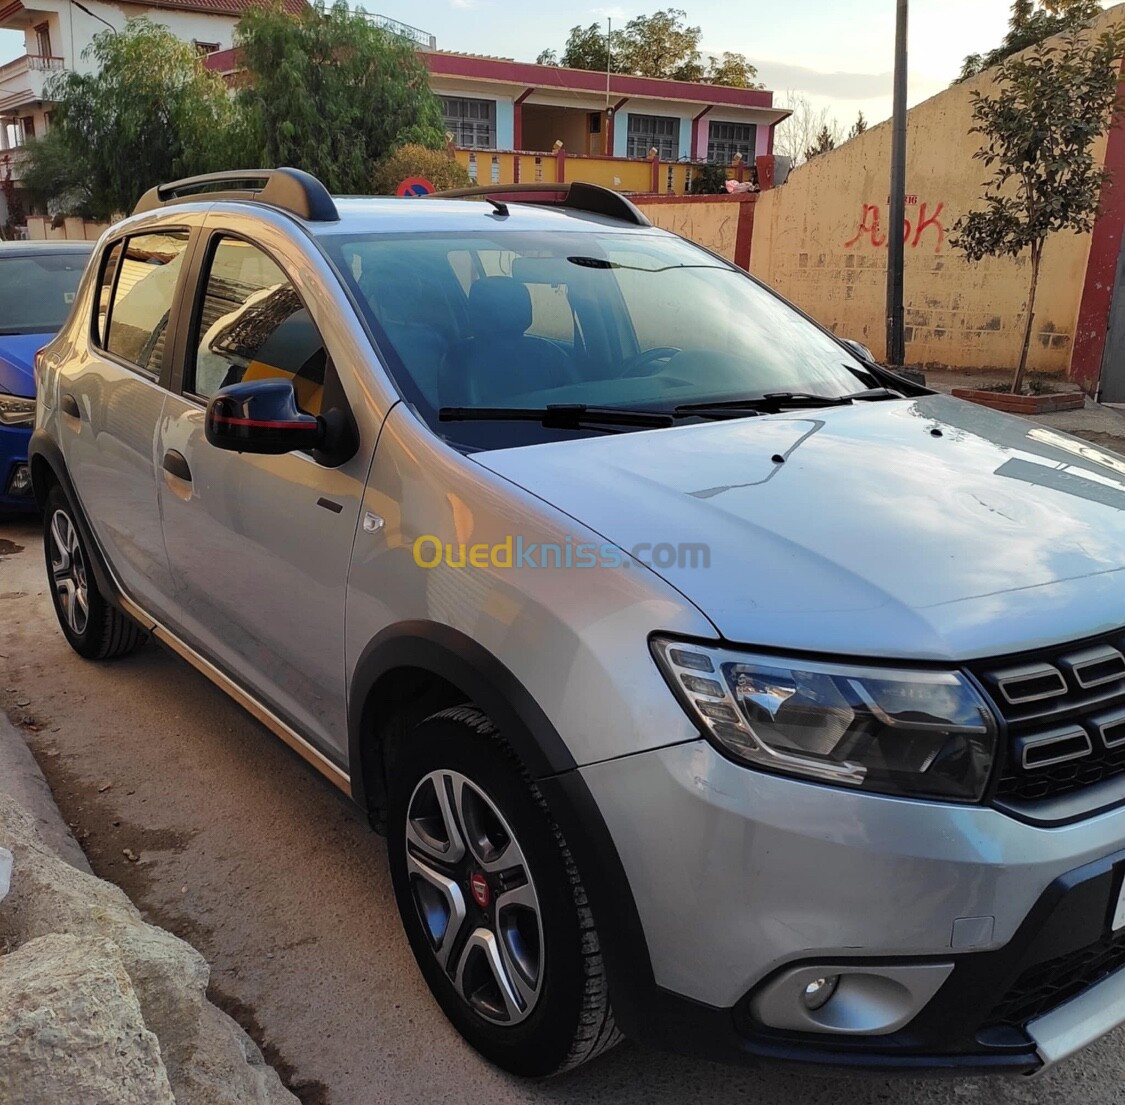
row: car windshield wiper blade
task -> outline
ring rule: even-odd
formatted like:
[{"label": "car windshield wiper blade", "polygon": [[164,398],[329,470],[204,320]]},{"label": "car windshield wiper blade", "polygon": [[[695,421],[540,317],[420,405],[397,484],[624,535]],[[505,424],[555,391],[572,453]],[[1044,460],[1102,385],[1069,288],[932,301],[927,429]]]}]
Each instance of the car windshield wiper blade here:
[{"label": "car windshield wiper blade", "polygon": [[675,413],[692,413],[704,411],[752,411],[760,413],[807,407],[819,407],[849,405],[853,400],[847,396],[823,396],[810,393],[792,392],[780,392],[732,400],[680,405],[675,408]]},{"label": "car windshield wiper blade", "polygon": [[778,392],[726,401],[717,401],[680,405],[675,408],[675,414],[704,414],[717,415],[723,413],[743,412],[768,413],[786,410],[851,405],[855,400],[871,401],[904,397],[891,389],[879,387],[838,396],[827,396],[803,392]]},{"label": "car windshield wiper blade", "polygon": [[589,406],[584,404],[557,404],[539,408],[472,407],[444,407],[439,410],[439,421],[512,421],[537,422],[548,428],[570,428],[606,426],[613,427],[665,428],[674,425],[675,419],[670,413],[622,408]]}]

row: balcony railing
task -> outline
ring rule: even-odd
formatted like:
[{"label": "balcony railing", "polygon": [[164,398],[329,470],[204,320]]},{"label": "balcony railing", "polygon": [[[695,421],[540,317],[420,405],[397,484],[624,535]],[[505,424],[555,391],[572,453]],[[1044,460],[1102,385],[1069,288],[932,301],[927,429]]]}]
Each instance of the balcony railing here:
[{"label": "balcony railing", "polygon": [[[456,147],[454,157],[467,171],[474,184],[553,183],[578,180],[601,185],[623,192],[651,195],[683,195],[688,193],[694,176],[702,163],[685,161],[663,162],[655,155],[645,159],[595,155],[570,155],[561,147],[549,152],[488,150]],[[752,166],[737,160],[724,168],[728,178],[740,182],[752,178]]]},{"label": "balcony railing", "polygon": [[28,55],[26,59],[30,70],[44,72],[52,72],[61,71],[65,66],[65,61],[62,57],[50,56]]},{"label": "balcony railing", "polygon": [[362,9],[358,10],[371,22],[380,28],[430,50],[436,50],[436,36],[420,29],[383,15],[368,13]]}]

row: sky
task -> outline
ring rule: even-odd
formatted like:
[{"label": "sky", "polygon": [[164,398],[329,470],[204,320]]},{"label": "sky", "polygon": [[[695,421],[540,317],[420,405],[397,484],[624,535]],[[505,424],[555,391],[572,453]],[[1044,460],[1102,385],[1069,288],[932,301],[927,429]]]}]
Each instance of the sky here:
[{"label": "sky", "polygon": [[[544,47],[561,48],[571,27],[613,19],[616,25],[671,4],[685,9],[689,23],[702,27],[702,47],[707,53],[742,52],[758,67],[760,79],[781,98],[789,90],[805,93],[817,108],[827,107],[846,128],[861,109],[871,124],[889,117],[891,110],[895,0],[649,0],[648,4],[606,7],[507,0],[361,0],[367,10],[389,16],[436,34],[439,49],[498,55],[531,62]],[[911,105],[940,92],[956,76],[964,55],[997,46],[1006,31],[1010,0],[911,0],[909,35]],[[23,53],[22,34],[0,31],[0,63]]]}]

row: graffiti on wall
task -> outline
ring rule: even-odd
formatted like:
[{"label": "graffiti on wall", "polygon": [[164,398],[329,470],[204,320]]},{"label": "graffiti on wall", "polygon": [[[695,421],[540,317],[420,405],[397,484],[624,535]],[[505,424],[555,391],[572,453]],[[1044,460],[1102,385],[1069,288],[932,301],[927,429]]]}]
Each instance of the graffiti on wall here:
[{"label": "graffiti on wall", "polygon": [[[903,237],[905,245],[913,249],[928,247],[932,241],[934,253],[940,253],[944,245],[946,234],[942,220],[944,201],[932,206],[925,202],[918,205],[917,196],[906,196],[907,205],[918,207],[912,218],[910,213],[904,218]],[[861,211],[857,229],[853,237],[844,243],[844,249],[852,249],[862,241],[869,242],[874,248],[885,248],[887,244],[887,230],[883,224],[882,205],[864,202],[861,206]]]}]

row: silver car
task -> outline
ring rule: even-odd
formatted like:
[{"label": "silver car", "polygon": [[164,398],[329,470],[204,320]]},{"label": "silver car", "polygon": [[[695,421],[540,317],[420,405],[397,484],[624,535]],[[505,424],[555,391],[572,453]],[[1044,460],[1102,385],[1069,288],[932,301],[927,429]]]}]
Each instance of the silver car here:
[{"label": "silver car", "polygon": [[398,909],[421,972],[451,1022],[490,1061],[525,1076],[549,1075],[591,1059],[624,1035],[688,1054],[884,1070],[1038,1073],[1125,1021],[1125,459],[1050,429],[934,394],[879,367],[726,261],[651,225],[627,199],[588,185],[492,188],[486,198],[332,198],[313,177],[285,169],[195,179],[155,189],[99,242],[66,327],[37,357],[37,418],[30,451],[35,493],[45,512],[47,566],[62,632],[84,658],[119,658],[149,635],[194,664],[361,806],[387,838]]}]

